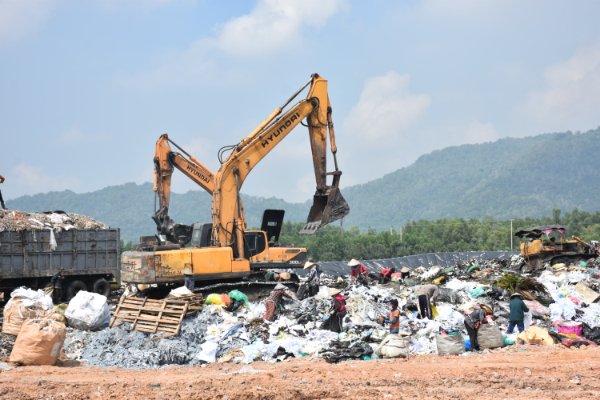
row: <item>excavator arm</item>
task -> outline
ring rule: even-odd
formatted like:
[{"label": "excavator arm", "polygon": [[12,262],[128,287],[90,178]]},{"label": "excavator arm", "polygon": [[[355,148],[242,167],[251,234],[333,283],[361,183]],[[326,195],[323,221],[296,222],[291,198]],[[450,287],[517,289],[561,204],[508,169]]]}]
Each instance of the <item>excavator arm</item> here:
[{"label": "excavator arm", "polygon": [[[307,122],[317,189],[311,209],[303,233],[313,233],[321,226],[341,218],[349,213],[349,207],[339,191],[339,180],[342,172],[337,167],[335,138],[327,89],[327,81],[317,74],[313,74],[310,81],[300,89],[283,105],[277,109],[250,134],[239,143],[223,163],[215,176],[215,181],[212,204],[213,242],[220,246],[233,246],[236,257],[243,257],[244,253],[243,233],[246,229],[243,208],[240,197],[240,189],[251,170],[288,135],[305,117]],[[331,150],[335,163],[335,171],[327,173],[327,143],[328,133],[331,144]],[[283,113],[284,108],[305,89],[310,86],[307,96]],[[333,175],[332,185],[327,184],[327,175]]]},{"label": "excavator arm", "polygon": [[[175,224],[170,218],[168,214],[170,202],[171,180],[174,168],[178,169],[185,175],[212,195],[215,187],[215,182],[214,175],[207,167],[168,138],[168,134],[163,134],[158,139],[155,146],[154,169],[154,190],[157,194],[159,202],[159,208],[154,214],[153,218],[156,223],[159,234],[165,235],[170,242],[184,244],[188,242],[191,235],[191,227],[185,225]],[[170,143],[182,152],[181,153],[172,151]]]}]

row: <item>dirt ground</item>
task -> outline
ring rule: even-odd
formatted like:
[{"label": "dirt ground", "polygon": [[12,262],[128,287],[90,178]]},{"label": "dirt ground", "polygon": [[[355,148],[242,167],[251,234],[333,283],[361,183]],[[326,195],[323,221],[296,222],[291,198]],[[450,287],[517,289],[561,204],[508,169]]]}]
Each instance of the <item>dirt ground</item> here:
[{"label": "dirt ground", "polygon": [[247,365],[229,364],[214,364],[203,367],[170,367],[157,370],[131,370],[91,367],[68,362],[56,367],[17,367],[0,370],[0,399],[7,399],[263,399],[409,399],[522,399],[600,399],[600,347],[568,349],[559,345],[548,347],[526,345],[507,348],[484,353],[455,356],[412,356],[408,361],[399,359],[364,361],[347,361],[332,365],[322,360],[291,359],[275,364],[260,362]]}]

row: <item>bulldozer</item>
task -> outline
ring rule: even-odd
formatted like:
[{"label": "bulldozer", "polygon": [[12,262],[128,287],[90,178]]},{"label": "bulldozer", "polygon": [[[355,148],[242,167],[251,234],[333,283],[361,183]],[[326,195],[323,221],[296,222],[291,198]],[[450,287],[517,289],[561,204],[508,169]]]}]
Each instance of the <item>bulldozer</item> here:
[{"label": "bulldozer", "polygon": [[547,263],[553,265],[561,263],[570,264],[576,263],[580,261],[585,261],[598,256],[598,243],[588,243],[576,236],[567,237],[567,228],[561,225],[546,225],[527,228],[518,231],[514,234],[521,239],[520,248],[520,253],[529,267],[533,269],[540,269]]}]

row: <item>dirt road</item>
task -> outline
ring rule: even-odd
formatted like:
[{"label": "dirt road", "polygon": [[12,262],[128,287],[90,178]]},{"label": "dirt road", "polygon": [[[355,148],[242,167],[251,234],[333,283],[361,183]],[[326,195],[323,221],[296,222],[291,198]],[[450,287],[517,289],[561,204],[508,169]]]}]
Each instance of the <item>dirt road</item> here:
[{"label": "dirt road", "polygon": [[554,347],[513,346],[486,354],[473,354],[458,356],[416,355],[408,360],[349,361],[330,365],[323,360],[291,359],[275,364],[258,362],[249,365],[215,364],[204,367],[172,367],[155,370],[136,371],[119,369],[103,369],[84,366],[38,367],[18,367],[0,371],[0,399],[245,399],[393,399],[473,399],[484,400],[521,399],[600,399],[600,347],[575,349],[567,349],[558,345]]}]

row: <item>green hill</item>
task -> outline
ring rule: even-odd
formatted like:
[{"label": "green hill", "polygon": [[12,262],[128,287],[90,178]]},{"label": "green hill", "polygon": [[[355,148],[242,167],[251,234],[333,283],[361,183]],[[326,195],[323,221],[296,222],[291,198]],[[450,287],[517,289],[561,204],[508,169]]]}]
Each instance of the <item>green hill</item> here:
[{"label": "green hill", "polygon": [[[477,218],[490,217],[504,219],[551,215],[553,209],[595,211],[600,209],[600,189],[597,184],[600,180],[600,128],[584,133],[556,133],[524,138],[509,138],[490,143],[452,147],[430,153],[419,158],[414,164],[367,183],[342,189],[352,210],[344,222],[345,227],[355,226],[380,230],[400,227],[408,221],[443,218]],[[67,191],[25,196],[7,202],[7,207],[26,211],[63,210],[89,215],[114,227],[120,227],[123,239],[137,242],[138,236],[154,233],[155,229],[151,216],[155,204],[151,183],[140,185],[129,183],[83,194]],[[191,191],[184,194],[172,194],[171,215],[175,221],[183,223],[210,221],[210,199],[207,193],[200,191]],[[298,204],[288,203],[280,199],[243,196],[249,226],[259,226],[263,209],[268,208],[286,209],[286,221],[304,222],[310,207],[309,202]]]},{"label": "green hill", "polygon": [[344,193],[352,209],[346,223],[364,228],[369,227],[379,230],[402,225],[409,220],[448,218],[477,218],[490,217],[504,219],[551,215],[553,209],[595,211],[600,209],[600,190],[597,183],[600,179],[600,160],[596,155],[600,150],[600,128],[583,134],[565,133],[548,134],[524,138],[508,138],[492,143],[451,147],[420,157],[414,164],[371,182],[345,189]]}]

